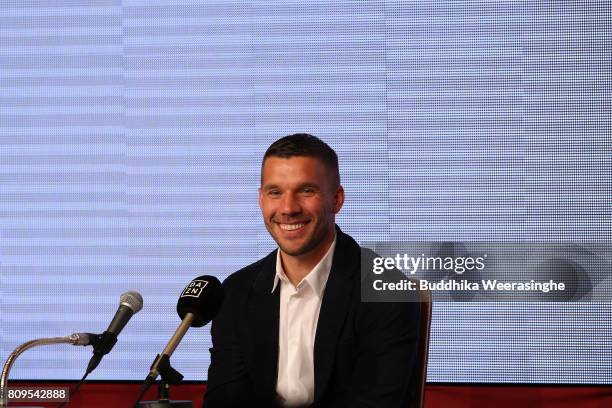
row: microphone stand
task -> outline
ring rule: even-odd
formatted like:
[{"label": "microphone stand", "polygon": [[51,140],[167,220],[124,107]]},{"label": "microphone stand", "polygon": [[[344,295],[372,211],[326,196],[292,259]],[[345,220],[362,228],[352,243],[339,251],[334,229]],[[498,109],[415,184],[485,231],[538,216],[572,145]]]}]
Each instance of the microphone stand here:
[{"label": "microphone stand", "polygon": [[171,401],[169,398],[169,384],[176,385],[180,384],[183,378],[182,374],[176,370],[170,365],[169,356],[166,354],[162,354],[157,356],[153,364],[157,369],[161,377],[158,387],[158,401],[140,401],[136,404],[135,408],[193,408],[193,402],[186,400],[179,400]]},{"label": "microphone stand", "polygon": [[169,385],[163,376],[158,385],[158,401],[142,401],[137,403],[136,407],[139,408],[193,408],[193,402],[186,400],[177,400],[171,401],[169,395]]},{"label": "microphone stand", "polygon": [[[185,400],[179,401],[170,401],[168,395],[168,384],[179,385],[184,376],[170,365],[170,357],[173,353],[193,321],[194,317],[193,313],[188,313],[179,326],[166,347],[162,353],[157,355],[155,360],[152,365],[150,374],[146,378],[142,388],[141,393],[134,408],[193,408],[193,402]],[[158,375],[162,376],[159,385],[159,401],[139,401],[146,391],[154,382]]]},{"label": "microphone stand", "polygon": [[[83,336],[76,333],[69,336],[61,337],[34,339],[19,346],[10,354],[5,363],[0,378],[0,408],[8,407],[8,377],[13,364],[20,355],[27,350],[35,347],[44,345],[61,344],[83,345],[88,340],[83,338]],[[37,407],[28,407],[31,408],[39,408]]]}]

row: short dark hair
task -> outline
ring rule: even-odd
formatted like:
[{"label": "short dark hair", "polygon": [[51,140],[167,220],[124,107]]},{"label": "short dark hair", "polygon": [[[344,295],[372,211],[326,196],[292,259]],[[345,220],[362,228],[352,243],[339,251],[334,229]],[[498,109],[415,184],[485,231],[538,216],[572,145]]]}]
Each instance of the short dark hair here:
[{"label": "short dark hair", "polygon": [[310,157],[318,159],[333,173],[337,186],[341,185],[339,172],[338,157],[335,151],[327,144],[315,136],[304,133],[297,133],[280,138],[274,142],[265,152],[262,162],[262,169],[267,158],[272,157],[287,158],[296,157]]}]

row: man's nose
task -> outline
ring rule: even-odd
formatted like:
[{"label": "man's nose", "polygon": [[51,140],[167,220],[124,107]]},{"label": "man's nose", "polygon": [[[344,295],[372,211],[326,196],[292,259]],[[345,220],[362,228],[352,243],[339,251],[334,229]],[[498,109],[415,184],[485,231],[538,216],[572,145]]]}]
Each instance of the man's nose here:
[{"label": "man's nose", "polygon": [[287,215],[293,215],[297,214],[301,212],[301,208],[298,197],[292,193],[284,194],[282,199],[281,210],[282,214]]}]

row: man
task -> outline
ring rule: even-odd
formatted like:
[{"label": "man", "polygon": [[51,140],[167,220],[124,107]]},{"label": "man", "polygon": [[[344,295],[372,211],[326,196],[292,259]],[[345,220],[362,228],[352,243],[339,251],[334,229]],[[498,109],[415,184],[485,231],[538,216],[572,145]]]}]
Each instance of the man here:
[{"label": "man", "polygon": [[296,134],[276,140],[266,151],[262,164],[259,203],[266,227],[279,248],[261,260],[233,274],[224,281],[225,301],[212,326],[211,364],[209,368],[208,389],[204,402],[204,408],[229,407],[315,406],[321,407],[408,407],[412,390],[410,384],[415,355],[418,323],[418,303],[367,303],[360,300],[360,267],[361,247],[335,225],[335,216],[341,209],[345,198],[339,175],[337,154],[326,144],[312,135]]}]

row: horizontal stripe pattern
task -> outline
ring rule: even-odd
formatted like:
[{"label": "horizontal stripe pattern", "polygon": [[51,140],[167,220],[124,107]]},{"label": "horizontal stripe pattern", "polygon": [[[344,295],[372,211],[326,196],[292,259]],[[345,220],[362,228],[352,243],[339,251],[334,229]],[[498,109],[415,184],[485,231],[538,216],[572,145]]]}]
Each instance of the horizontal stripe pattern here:
[{"label": "horizontal stripe pattern", "polygon": [[[4,356],[25,340],[80,331],[102,332],[110,320],[122,292],[133,288],[142,292],[146,307],[126,328],[112,354],[106,357],[91,379],[140,380],[179,322],[173,311],[180,289],[194,276],[210,273],[222,278],[275,248],[262,223],[257,203],[261,157],[267,146],[278,137],[295,132],[311,132],[337,149],[347,200],[337,222],[360,241],[603,241],[612,236],[610,133],[610,61],[612,38],[610,1],[556,2],[534,1],[283,1],[271,5],[268,1],[100,0],[10,0],[0,4],[0,356]],[[442,304],[434,305],[429,382],[610,383],[610,304]],[[50,348],[32,351],[13,369],[13,378],[80,378],[89,355],[73,349]],[[190,380],[206,380],[210,340],[207,328],[189,333],[173,357],[173,365]]]}]

